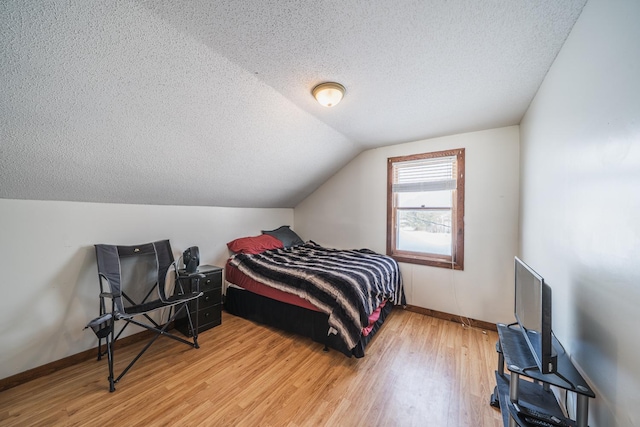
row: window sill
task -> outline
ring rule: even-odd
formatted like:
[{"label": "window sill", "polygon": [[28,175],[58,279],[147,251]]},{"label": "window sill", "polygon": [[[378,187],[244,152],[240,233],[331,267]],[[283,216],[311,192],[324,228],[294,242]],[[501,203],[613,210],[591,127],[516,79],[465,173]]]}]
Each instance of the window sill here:
[{"label": "window sill", "polygon": [[463,271],[463,264],[458,262],[439,258],[430,257],[417,255],[401,254],[396,253],[389,255],[393,258],[398,262],[414,264],[431,266],[441,268],[451,269]]}]

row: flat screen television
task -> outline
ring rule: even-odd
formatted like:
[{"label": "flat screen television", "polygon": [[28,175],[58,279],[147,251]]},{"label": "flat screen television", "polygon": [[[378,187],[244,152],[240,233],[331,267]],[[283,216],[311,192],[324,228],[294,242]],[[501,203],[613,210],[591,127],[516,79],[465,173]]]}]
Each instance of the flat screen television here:
[{"label": "flat screen television", "polygon": [[552,327],[552,297],[551,288],[545,283],[543,278],[531,268],[517,257],[515,257],[515,316],[520,329],[541,373],[547,374],[556,372],[557,364],[557,354],[553,348]]}]

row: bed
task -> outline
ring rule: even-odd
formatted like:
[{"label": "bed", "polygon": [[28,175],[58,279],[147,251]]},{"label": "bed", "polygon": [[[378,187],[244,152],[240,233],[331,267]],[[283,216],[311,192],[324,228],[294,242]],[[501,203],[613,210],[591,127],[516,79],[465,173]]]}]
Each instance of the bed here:
[{"label": "bed", "polygon": [[225,308],[227,312],[253,321],[305,336],[325,345],[325,349],[332,348],[350,357],[364,357],[366,346],[378,331],[395,305],[406,305],[399,268],[394,259],[366,249],[350,250],[326,248],[311,241],[303,242],[287,225],[259,236],[236,239],[227,245],[234,254],[226,262],[225,273],[226,285]]}]

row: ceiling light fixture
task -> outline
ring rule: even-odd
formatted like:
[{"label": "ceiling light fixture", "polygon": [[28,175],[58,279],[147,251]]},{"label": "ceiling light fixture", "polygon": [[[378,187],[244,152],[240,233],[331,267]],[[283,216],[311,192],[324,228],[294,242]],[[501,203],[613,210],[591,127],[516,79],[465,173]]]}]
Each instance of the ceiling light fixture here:
[{"label": "ceiling light fixture", "polygon": [[326,82],[320,84],[313,88],[312,93],[313,95],[320,104],[326,107],[331,107],[337,105],[342,99],[344,95],[345,89],[341,84],[333,82]]}]

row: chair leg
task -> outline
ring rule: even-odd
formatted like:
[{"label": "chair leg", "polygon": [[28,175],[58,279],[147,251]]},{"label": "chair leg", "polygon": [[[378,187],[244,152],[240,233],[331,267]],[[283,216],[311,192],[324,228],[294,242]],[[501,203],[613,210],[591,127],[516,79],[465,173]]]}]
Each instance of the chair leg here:
[{"label": "chair leg", "polygon": [[111,331],[109,335],[105,338],[107,349],[107,354],[109,371],[109,375],[108,379],[109,381],[109,392],[115,392],[114,369],[114,357],[113,352],[115,341],[115,321],[112,320],[111,325]]},{"label": "chair leg", "polygon": [[[199,319],[198,313],[199,311],[199,302],[200,298],[195,298],[196,307],[195,311],[196,315],[195,324],[195,329],[191,330],[194,338],[194,346],[197,350],[199,347],[198,341]],[[187,309],[188,311],[188,307],[187,305]],[[198,288],[199,290],[199,285]]]},{"label": "chair leg", "polygon": [[[182,308],[175,313],[161,328],[157,328],[151,325],[142,323],[132,318],[119,319],[125,321],[125,325],[116,335],[115,319],[115,315],[111,321],[109,332],[105,338],[107,359],[108,359],[109,375],[108,379],[109,383],[109,392],[115,392],[115,384],[119,382],[145,352],[160,336],[164,336],[194,347],[199,348],[197,340],[197,317],[196,320],[196,328],[194,328],[190,313],[188,309],[188,305],[184,304]],[[115,344],[119,337],[122,331],[129,323],[142,327],[155,332],[155,336],[151,339],[146,344],[117,377],[115,377],[114,370],[114,356]],[[176,335],[167,332],[167,328],[171,325],[178,314],[183,308],[187,310],[188,318],[194,338],[192,343]]]},{"label": "chair leg", "polygon": [[[102,337],[98,337],[98,345],[97,360],[100,361],[102,357],[103,353],[102,352],[102,342],[103,338]],[[99,313],[101,317],[105,312],[104,306],[104,302],[103,298],[100,298],[100,304]],[[109,338],[107,334],[107,337],[105,338],[105,342],[108,343]]]},{"label": "chair leg", "polygon": [[196,307],[195,311],[196,315],[195,324],[194,328],[194,323],[192,319],[191,312],[187,303],[185,303],[183,307],[179,310],[180,312],[183,308],[186,312],[190,330],[193,338],[193,344],[194,348],[199,349],[198,339],[199,319],[198,321],[199,302],[198,304],[199,298],[195,300]]},{"label": "chair leg", "polygon": [[[172,334],[166,334],[166,330],[170,323],[166,323],[161,329],[151,328],[147,328],[156,332],[156,334],[143,348],[133,359],[128,365],[120,374],[115,380],[114,382],[118,382],[147,350],[160,336],[165,336],[170,338],[179,339],[170,335]],[[126,321],[144,327],[146,326],[132,319],[127,319]],[[186,341],[182,341],[191,344]]]},{"label": "chair leg", "polygon": [[[200,310],[200,298],[196,298],[196,327],[193,331],[193,346],[196,348],[200,348],[200,346],[198,343],[198,331],[200,328],[200,322],[199,318],[198,313]],[[200,289],[200,286],[198,286],[198,289]]]}]

